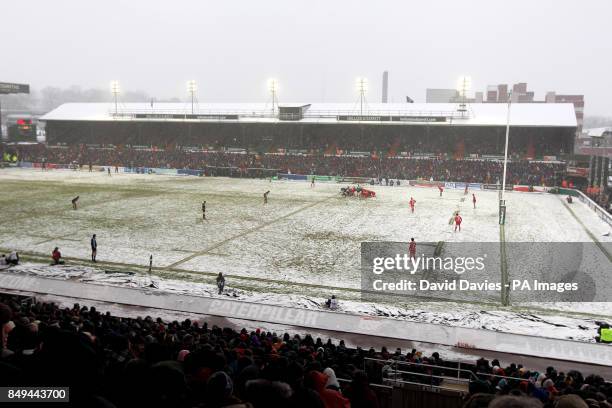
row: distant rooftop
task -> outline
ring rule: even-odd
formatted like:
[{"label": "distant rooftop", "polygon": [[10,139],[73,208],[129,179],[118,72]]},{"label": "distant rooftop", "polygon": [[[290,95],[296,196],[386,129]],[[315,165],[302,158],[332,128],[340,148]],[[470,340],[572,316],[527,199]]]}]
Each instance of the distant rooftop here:
[{"label": "distant rooftop", "polygon": [[610,135],[612,135],[612,127],[601,127],[599,128],[595,128],[587,129],[583,132],[589,137],[602,137]]}]

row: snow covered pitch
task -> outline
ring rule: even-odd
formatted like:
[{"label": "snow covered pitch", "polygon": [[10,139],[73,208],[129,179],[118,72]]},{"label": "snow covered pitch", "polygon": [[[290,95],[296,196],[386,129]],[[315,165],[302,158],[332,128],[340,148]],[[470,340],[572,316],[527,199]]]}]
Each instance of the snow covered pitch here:
[{"label": "snow covered pitch", "polygon": [[[57,245],[64,256],[86,260],[90,258],[89,240],[95,232],[98,240],[98,260],[148,267],[150,253],[156,267],[168,267],[197,272],[223,272],[227,274],[330,286],[359,288],[360,241],[408,241],[413,236],[419,241],[499,242],[498,209],[498,192],[474,191],[477,198],[476,210],[472,208],[471,195],[465,196],[463,190],[448,190],[440,197],[437,189],[402,186],[398,187],[374,186],[377,196],[373,199],[342,198],[339,194],[339,183],[317,183],[313,189],[308,183],[243,179],[186,177],[88,172],[7,169],[0,171],[1,203],[4,227],[0,231],[0,248],[47,254]],[[599,239],[610,242],[612,238],[601,236],[610,229],[582,203],[576,202],[571,206],[584,225],[575,220],[561,200],[565,197],[548,194],[508,193],[507,200],[506,240],[521,242],[591,242],[587,229]],[[463,217],[462,231],[456,234],[448,221],[457,209]],[[205,199],[207,203],[207,221],[202,221],[201,204]],[[80,195],[78,211],[72,210],[71,199]],[[410,196],[416,200],[415,212],[411,213],[409,205]],[[263,204],[263,192],[271,190],[268,204]]]}]

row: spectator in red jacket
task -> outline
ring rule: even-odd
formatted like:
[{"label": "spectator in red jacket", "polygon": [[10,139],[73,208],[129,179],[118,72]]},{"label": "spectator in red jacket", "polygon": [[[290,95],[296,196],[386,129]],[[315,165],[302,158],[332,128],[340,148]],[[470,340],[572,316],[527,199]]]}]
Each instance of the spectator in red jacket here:
[{"label": "spectator in red jacket", "polygon": [[305,378],[305,385],[309,388],[313,389],[318,393],[326,408],[350,408],[351,405],[348,399],[342,396],[340,392],[326,387],[329,376],[321,372],[313,370],[308,373]]},{"label": "spectator in red jacket", "polygon": [[63,264],[64,264],[64,261],[60,258],[62,257],[58,247],[55,247],[52,253],[52,258],[54,262],[54,265]]}]

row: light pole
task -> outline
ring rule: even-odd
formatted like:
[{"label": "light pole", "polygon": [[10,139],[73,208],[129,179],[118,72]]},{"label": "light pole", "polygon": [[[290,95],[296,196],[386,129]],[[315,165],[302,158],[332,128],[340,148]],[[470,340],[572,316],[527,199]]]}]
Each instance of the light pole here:
[{"label": "light pole", "polygon": [[467,93],[471,86],[471,77],[464,75],[458,78],[457,89],[460,95],[460,103],[458,111],[462,113],[462,117],[466,111],[467,113]]},{"label": "light pole", "polygon": [[187,83],[187,89],[191,96],[191,113],[193,116],[194,112],[194,106],[195,94],[197,90],[197,84],[195,80],[189,80]]},{"label": "light pole", "polygon": [[267,83],[268,87],[268,92],[269,90],[272,100],[272,113],[274,116],[275,112],[275,105],[277,105],[278,82],[275,78],[270,78]]},{"label": "light pole", "polygon": [[113,80],[110,85],[111,87],[111,94],[112,92],[114,98],[115,112],[115,117],[118,113],[118,96],[120,92],[120,90],[119,81],[115,80]]},{"label": "light pole", "polygon": [[367,92],[367,87],[368,83],[367,79],[368,78],[360,77],[356,79],[357,91],[359,92],[360,102],[360,116],[363,116],[363,106],[365,102],[365,96]]}]

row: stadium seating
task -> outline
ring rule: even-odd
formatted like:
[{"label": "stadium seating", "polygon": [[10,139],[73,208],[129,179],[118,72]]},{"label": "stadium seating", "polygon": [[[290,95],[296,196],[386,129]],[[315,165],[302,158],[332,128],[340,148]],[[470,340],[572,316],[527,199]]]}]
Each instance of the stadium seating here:
[{"label": "stadium seating", "polygon": [[283,335],[258,330],[250,332],[202,325],[189,320],[165,322],[160,318],[122,318],[77,304],[70,308],[62,308],[54,304],[38,302],[32,298],[3,294],[0,298],[0,323],[3,332],[0,366],[0,384],[13,386],[26,385],[69,386],[72,406],[103,407],[165,406],[170,407],[350,407],[459,407],[466,401],[467,407],[488,406],[484,403],[509,395],[528,406],[552,405],[553,401],[587,402],[589,407],[609,407],[612,402],[612,385],[596,375],[585,377],[577,371],[558,372],[552,367],[539,374],[515,363],[503,368],[498,361],[481,359],[471,364],[443,360],[437,352],[428,357],[415,350],[409,352],[353,348],[312,337]]}]

